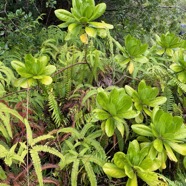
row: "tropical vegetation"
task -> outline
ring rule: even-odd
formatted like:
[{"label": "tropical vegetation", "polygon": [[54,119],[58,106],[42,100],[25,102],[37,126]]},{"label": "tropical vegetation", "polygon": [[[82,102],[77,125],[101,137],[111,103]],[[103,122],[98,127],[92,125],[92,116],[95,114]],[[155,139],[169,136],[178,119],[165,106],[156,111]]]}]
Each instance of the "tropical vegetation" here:
[{"label": "tropical vegetation", "polygon": [[118,1],[79,0],[66,1],[54,0],[37,1],[33,0],[13,1],[5,1],[0,6],[0,111],[0,186],[50,186],[54,185],[75,186],[83,185],[100,186],[113,186],[117,185],[136,186],[160,186],[185,186],[186,164],[186,46],[186,32],[184,25],[186,6],[185,1],[167,0]]}]

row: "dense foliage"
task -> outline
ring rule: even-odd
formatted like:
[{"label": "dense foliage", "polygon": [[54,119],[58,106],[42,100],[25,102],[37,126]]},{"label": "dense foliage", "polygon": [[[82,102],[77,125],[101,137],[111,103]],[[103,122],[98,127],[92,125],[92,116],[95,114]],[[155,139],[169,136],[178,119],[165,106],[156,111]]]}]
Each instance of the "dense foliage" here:
[{"label": "dense foliage", "polygon": [[180,27],[180,23],[184,23],[186,6],[184,1],[157,1],[153,0],[145,1],[106,1],[83,0],[61,1],[56,0],[37,1],[33,0],[15,1],[4,1],[0,6],[0,33],[1,37],[0,46],[0,168],[0,186],[45,185],[61,185],[68,186],[89,185],[93,186],[100,185],[154,186],[161,185],[180,186],[185,185],[186,165],[186,101],[185,97],[186,91],[186,48],[185,31]]}]

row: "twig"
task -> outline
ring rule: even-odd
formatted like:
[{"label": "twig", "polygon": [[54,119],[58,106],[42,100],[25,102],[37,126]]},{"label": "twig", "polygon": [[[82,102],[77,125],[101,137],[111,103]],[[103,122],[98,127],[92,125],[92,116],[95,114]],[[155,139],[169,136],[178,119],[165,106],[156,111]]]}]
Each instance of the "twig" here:
[{"label": "twig", "polygon": [[52,76],[54,76],[66,70],[67,69],[77,65],[84,64],[88,64],[85,62],[78,62],[80,63],[76,63],[63,68],[57,71],[56,73],[52,74]]}]

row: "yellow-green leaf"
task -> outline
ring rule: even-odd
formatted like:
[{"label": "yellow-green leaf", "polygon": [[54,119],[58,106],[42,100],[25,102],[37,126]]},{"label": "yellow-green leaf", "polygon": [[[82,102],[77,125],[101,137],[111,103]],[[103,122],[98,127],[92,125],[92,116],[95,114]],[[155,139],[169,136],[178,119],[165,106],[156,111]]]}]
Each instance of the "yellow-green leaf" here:
[{"label": "yellow-green leaf", "polygon": [[90,27],[86,27],[85,29],[85,33],[86,32],[88,36],[93,37],[95,38],[97,34],[97,33],[96,29]]}]

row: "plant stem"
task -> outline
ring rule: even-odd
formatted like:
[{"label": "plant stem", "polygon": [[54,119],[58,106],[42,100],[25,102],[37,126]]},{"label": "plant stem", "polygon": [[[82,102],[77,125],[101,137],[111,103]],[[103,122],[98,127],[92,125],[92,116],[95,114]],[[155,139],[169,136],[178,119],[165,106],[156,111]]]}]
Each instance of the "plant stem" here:
[{"label": "plant stem", "polygon": [[[30,184],[29,179],[29,154],[28,139],[28,132],[27,134],[27,138],[26,136],[27,140],[27,161],[26,159],[27,163],[26,161],[27,165],[26,164],[27,167],[27,186],[31,185]],[[27,92],[26,107],[26,118],[28,122],[28,116],[29,112],[28,114],[29,106],[29,87],[27,88]]]}]

